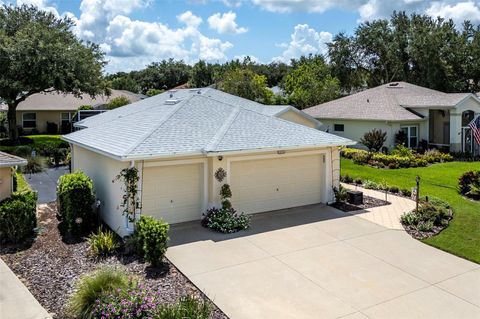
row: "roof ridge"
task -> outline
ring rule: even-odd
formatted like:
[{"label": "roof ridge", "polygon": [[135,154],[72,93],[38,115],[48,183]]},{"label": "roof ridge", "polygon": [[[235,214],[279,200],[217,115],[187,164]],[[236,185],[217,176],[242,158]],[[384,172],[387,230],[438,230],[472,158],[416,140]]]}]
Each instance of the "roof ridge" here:
[{"label": "roof ridge", "polygon": [[125,155],[127,155],[137,147],[138,147],[139,142],[143,141],[149,137],[169,119],[182,107],[183,107],[186,101],[191,99],[193,95],[192,95],[180,101],[177,106],[171,110],[170,114],[169,114],[149,131],[147,133],[143,135],[134,142],[132,146],[125,151]]},{"label": "roof ridge", "polygon": [[224,136],[233,123],[234,121],[238,116],[240,112],[243,108],[239,107],[235,107],[227,119],[222,126],[215,135],[210,142],[205,148],[204,151],[209,152],[211,152],[218,144]]}]

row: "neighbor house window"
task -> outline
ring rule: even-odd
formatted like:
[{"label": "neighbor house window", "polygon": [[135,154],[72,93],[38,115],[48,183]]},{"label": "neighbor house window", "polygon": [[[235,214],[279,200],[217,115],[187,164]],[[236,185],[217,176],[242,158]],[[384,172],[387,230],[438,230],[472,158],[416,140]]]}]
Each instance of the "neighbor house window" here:
[{"label": "neighbor house window", "polygon": [[402,126],[401,129],[405,134],[405,135],[407,138],[405,144],[405,146],[410,148],[414,148],[418,146],[418,127],[416,126]]},{"label": "neighbor house window", "polygon": [[23,128],[36,128],[36,113],[23,113],[22,117],[23,123],[22,122]]},{"label": "neighbor house window", "polygon": [[341,132],[345,131],[344,130],[344,124],[334,124],[334,131]]},{"label": "neighbor house window", "polygon": [[61,125],[68,125],[71,121],[70,115],[72,114],[69,113],[61,113]]}]

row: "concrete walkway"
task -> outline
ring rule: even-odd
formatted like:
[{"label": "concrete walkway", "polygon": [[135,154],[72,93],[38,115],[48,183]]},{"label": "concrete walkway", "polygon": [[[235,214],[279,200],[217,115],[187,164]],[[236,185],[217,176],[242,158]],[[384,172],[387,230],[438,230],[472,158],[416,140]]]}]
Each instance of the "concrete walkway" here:
[{"label": "concrete walkway", "polygon": [[31,187],[38,192],[38,204],[48,203],[56,200],[56,189],[58,178],[63,175],[70,172],[67,166],[61,166],[59,167],[49,168],[40,173],[32,174],[24,174],[26,180]]},{"label": "concrete walkway", "polygon": [[50,319],[51,317],[48,313],[38,302],[23,284],[0,258],[0,319]]},{"label": "concrete walkway", "polygon": [[[387,194],[387,199],[391,204],[389,205],[371,208],[363,210],[355,211],[349,213],[387,228],[392,229],[402,230],[404,229],[400,222],[401,215],[414,209],[416,204],[413,200],[403,197]],[[341,183],[345,188],[349,189],[362,191],[365,195],[380,199],[385,200],[385,193],[352,185]]]},{"label": "concrete walkway", "polygon": [[350,215],[324,205],[314,205],[304,207],[254,215],[251,230],[229,235],[218,234],[201,227],[198,222],[172,226],[170,231],[171,245],[166,256],[196,285],[204,292],[232,319],[256,318],[355,318],[392,319],[419,318],[472,319],[480,317],[480,266],[429,246],[411,238],[407,233],[387,228],[354,215]]}]

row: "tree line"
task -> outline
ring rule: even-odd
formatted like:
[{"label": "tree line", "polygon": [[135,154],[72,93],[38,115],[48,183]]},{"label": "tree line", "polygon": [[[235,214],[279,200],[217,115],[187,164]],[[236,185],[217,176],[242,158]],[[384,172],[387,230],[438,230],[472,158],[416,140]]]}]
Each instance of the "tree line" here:
[{"label": "tree line", "polygon": [[[248,57],[243,60],[233,60],[222,64],[199,61],[192,66],[184,62],[171,59],[148,65],[145,69],[138,71],[116,73],[107,77],[112,88],[121,89],[152,95],[177,86],[186,84],[190,87],[204,87],[212,85],[230,93],[268,104],[291,104],[301,109],[315,105],[361,90],[394,81],[402,81],[446,92],[480,92],[480,27],[466,21],[460,26],[456,26],[453,21],[416,14],[408,15],[404,12],[394,12],[390,19],[382,19],[360,24],[352,36],[342,33],[337,34],[329,44],[326,56],[314,55],[292,59],[290,63],[274,62],[268,64],[256,63]],[[285,95],[274,95],[267,87],[279,86]]]},{"label": "tree line", "polygon": [[[233,60],[222,64],[199,61],[193,65],[173,59],[152,63],[142,70],[105,75],[101,72],[107,62],[98,45],[79,40],[72,31],[74,23],[69,17],[59,17],[30,5],[0,5],[0,102],[8,104],[9,135],[13,140],[17,140],[16,111],[18,104],[34,93],[56,91],[78,95],[87,93],[93,96],[105,92],[110,88],[127,90],[148,95],[154,95],[180,85],[195,87],[213,86],[230,93],[267,104],[290,104],[302,109],[325,102],[347,94],[393,81],[403,81],[447,92],[480,92],[480,27],[466,21],[460,26],[456,26],[453,21],[416,14],[408,15],[404,12],[394,12],[390,19],[382,19],[360,24],[353,35],[338,33],[328,45],[326,56],[312,55],[292,60],[288,63],[274,62],[266,64],[254,62],[248,57],[243,60]],[[274,94],[269,88],[279,86],[284,94]]]}]

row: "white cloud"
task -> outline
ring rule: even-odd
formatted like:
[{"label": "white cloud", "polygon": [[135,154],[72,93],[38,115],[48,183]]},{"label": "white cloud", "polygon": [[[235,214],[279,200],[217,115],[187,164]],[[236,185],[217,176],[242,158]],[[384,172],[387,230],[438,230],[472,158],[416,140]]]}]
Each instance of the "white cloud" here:
[{"label": "white cloud", "polygon": [[435,17],[440,16],[445,18],[454,20],[457,23],[461,23],[465,20],[470,20],[473,22],[480,22],[480,3],[477,4],[472,1],[467,1],[465,2],[460,2],[456,4],[452,5],[444,3],[434,2],[426,11],[427,14]]},{"label": "white cloud", "polygon": [[251,0],[254,4],[259,6],[263,8],[268,11],[282,13],[299,11],[300,12],[312,12],[321,13],[327,10],[335,7],[352,8],[358,7],[364,1],[360,0],[279,0]]},{"label": "white cloud", "polygon": [[223,34],[227,33],[236,34],[244,33],[248,31],[248,29],[243,27],[239,27],[236,22],[236,13],[231,11],[222,14],[216,13],[209,17],[208,22],[210,28],[217,31],[218,33]]},{"label": "white cloud", "polygon": [[187,11],[182,14],[177,16],[177,19],[185,24],[190,27],[196,28],[202,23],[202,19],[200,17],[196,16],[190,11]]},{"label": "white cloud", "polygon": [[233,58],[233,60],[237,60],[242,61],[246,58],[248,57],[254,63],[261,63],[260,59],[253,55],[249,55],[243,54],[241,55],[235,55]]},{"label": "white cloud", "polygon": [[327,51],[327,47],[326,43],[331,42],[333,37],[331,33],[323,31],[317,32],[315,29],[311,28],[306,24],[299,24],[294,27],[294,31],[291,36],[291,41],[287,44],[282,44],[283,47],[286,47],[281,56],[273,58],[274,61],[290,62],[291,59],[309,55],[310,54],[325,54]]}]

